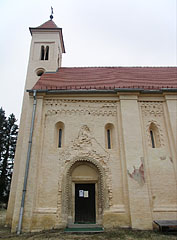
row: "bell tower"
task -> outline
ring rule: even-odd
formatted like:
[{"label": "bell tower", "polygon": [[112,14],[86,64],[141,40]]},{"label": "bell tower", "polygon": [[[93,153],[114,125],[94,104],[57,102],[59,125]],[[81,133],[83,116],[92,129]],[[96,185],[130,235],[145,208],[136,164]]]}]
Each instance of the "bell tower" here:
[{"label": "bell tower", "polygon": [[[15,232],[16,228],[19,223],[19,214],[21,211],[20,205],[23,187],[23,181],[25,174],[25,169],[28,153],[29,146],[29,142],[30,131],[32,119],[32,110],[35,104],[33,100],[33,96],[29,95],[26,90],[31,90],[42,74],[46,72],[55,72],[61,67],[62,57],[62,53],[65,53],[65,50],[63,38],[62,29],[57,26],[52,19],[53,19],[53,15],[51,13],[50,19],[46,22],[38,27],[34,28],[29,28],[32,37],[27,71],[22,108],[18,138],[16,149],[13,174],[11,185],[11,189],[8,206],[6,218],[6,223],[12,227],[12,231]],[[43,99],[38,100],[38,106],[40,106],[40,102]],[[32,189],[31,185],[29,189]]]},{"label": "bell tower", "polygon": [[61,68],[62,58],[62,53],[65,53],[64,41],[63,40],[62,28],[60,28],[56,25],[52,19],[53,19],[53,15],[51,15],[49,20],[43,24],[38,27],[34,28],[29,28],[32,38],[30,52],[28,67],[26,82],[26,89],[31,89],[37,81],[41,75],[45,72],[51,72],[56,71],[60,66]]}]

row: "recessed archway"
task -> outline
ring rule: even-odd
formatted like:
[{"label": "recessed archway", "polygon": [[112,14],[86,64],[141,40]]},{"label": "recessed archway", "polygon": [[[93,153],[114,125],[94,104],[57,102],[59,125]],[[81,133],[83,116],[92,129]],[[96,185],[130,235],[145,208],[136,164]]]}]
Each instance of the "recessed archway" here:
[{"label": "recessed archway", "polygon": [[108,194],[105,187],[105,175],[104,170],[101,165],[101,164],[94,160],[86,157],[81,157],[83,158],[77,158],[67,164],[63,178],[62,185],[62,214],[64,218],[65,216],[65,222],[68,223],[74,223],[75,221],[75,188],[76,184],[94,184],[95,186],[95,205],[96,223],[102,223],[102,217],[103,211],[106,207],[108,204]]}]

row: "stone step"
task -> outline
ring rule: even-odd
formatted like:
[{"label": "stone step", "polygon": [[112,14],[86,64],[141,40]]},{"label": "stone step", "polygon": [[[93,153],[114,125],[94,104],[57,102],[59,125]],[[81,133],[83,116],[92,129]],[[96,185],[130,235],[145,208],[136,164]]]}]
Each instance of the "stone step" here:
[{"label": "stone step", "polygon": [[95,228],[65,228],[64,232],[67,233],[100,233],[104,232],[104,229],[102,228],[97,227]]},{"label": "stone step", "polygon": [[65,232],[70,233],[99,233],[104,232],[104,227],[103,229],[102,225],[98,224],[68,224],[67,228],[65,228]]},{"label": "stone step", "polygon": [[68,224],[68,228],[103,228],[102,225],[98,224]]}]

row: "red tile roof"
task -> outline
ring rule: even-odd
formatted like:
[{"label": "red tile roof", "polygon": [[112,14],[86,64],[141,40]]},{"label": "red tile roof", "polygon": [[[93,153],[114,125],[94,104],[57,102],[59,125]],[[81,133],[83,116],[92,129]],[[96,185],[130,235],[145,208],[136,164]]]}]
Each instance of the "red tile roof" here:
[{"label": "red tile roof", "polygon": [[58,28],[58,26],[53,22],[55,21],[49,20],[48,21],[37,27],[38,28]]},{"label": "red tile roof", "polygon": [[150,89],[173,88],[177,88],[177,67],[88,67],[68,68],[64,67],[55,72],[47,73],[47,72],[42,75],[33,88],[33,90],[46,89],[64,89],[68,90],[81,89],[103,89],[126,88],[135,88]]}]

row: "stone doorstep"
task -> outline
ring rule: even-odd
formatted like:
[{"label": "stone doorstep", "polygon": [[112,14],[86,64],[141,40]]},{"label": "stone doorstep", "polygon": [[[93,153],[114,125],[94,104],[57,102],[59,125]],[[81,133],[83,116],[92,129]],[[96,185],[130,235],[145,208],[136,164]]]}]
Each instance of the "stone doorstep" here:
[{"label": "stone doorstep", "polygon": [[63,231],[66,233],[100,233],[104,232],[103,228],[67,228]]},{"label": "stone doorstep", "polygon": [[69,223],[67,227],[70,228],[103,228],[103,226],[99,224],[88,224],[90,223],[86,224],[81,224],[77,223],[79,224],[75,223],[75,224],[70,223],[70,225]]},{"label": "stone doorstep", "polygon": [[97,233],[104,232],[104,227],[103,229],[102,225],[96,224],[68,224],[67,228],[65,228],[65,232],[76,233]]}]

